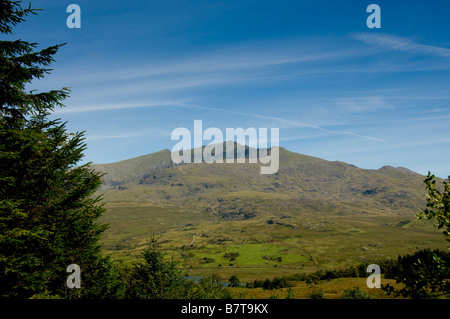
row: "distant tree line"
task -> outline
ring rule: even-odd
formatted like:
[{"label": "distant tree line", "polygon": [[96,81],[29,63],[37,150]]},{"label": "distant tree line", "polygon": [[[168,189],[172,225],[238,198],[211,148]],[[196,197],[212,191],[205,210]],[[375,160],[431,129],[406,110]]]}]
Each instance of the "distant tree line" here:
[{"label": "distant tree line", "polygon": [[252,282],[247,283],[245,286],[247,288],[262,288],[265,290],[270,290],[284,288],[292,287],[293,285],[289,281],[287,277],[281,276],[283,277],[274,277],[271,281],[270,279],[260,280],[257,279]]}]

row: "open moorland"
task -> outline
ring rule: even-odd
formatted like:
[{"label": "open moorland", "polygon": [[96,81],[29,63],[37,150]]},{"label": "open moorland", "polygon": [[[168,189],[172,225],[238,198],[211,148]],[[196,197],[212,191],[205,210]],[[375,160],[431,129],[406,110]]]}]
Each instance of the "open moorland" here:
[{"label": "open moorland", "polygon": [[333,162],[294,153],[280,147],[280,169],[275,175],[259,175],[259,164],[214,164],[200,163],[173,165],[168,150],[112,164],[93,165],[94,169],[106,173],[101,191],[107,211],[99,221],[110,225],[102,239],[104,252],[116,260],[126,263],[139,258],[139,251],[145,248],[153,235],[158,239],[161,249],[178,262],[189,276],[204,276],[217,273],[224,281],[234,274],[243,282],[299,273],[310,273],[322,269],[342,269],[364,262],[396,257],[400,254],[412,253],[423,248],[445,248],[446,244],[442,234],[435,229],[432,222],[418,221],[414,215],[425,206],[426,191],[422,176],[406,169],[386,166],[376,170],[366,170],[341,162]]}]

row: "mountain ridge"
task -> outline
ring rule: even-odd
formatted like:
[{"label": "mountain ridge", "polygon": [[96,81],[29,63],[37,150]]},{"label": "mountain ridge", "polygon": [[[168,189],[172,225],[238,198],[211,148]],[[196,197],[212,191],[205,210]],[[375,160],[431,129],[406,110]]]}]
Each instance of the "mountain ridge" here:
[{"label": "mountain ridge", "polygon": [[[293,209],[308,207],[312,210],[319,211],[327,210],[335,212],[342,211],[364,211],[372,209],[393,214],[413,214],[424,205],[425,191],[423,182],[424,176],[402,167],[397,168],[386,165],[376,170],[362,169],[354,165],[339,161],[329,161],[316,157],[295,153],[279,146],[279,171],[272,175],[262,175],[258,172],[261,164],[239,163],[190,163],[174,164],[171,160],[171,151],[165,150],[110,164],[91,165],[92,169],[105,173],[101,191],[140,191],[155,202],[198,206],[202,209],[225,218],[244,219],[262,214],[269,206],[275,211],[282,211],[278,206]],[[249,149],[246,145],[245,152],[240,156],[247,156]]]},{"label": "mountain ridge", "polygon": [[[148,173],[149,171],[166,168],[178,165],[172,162],[171,157],[172,152],[168,149],[164,149],[156,152],[142,155],[128,159],[122,160],[116,162],[101,164],[91,164],[90,167],[97,171],[113,175],[118,174],[117,179],[118,178],[117,182],[126,180],[128,182],[132,180],[133,176],[123,176],[127,174],[134,174],[134,179],[136,179],[142,174]],[[395,171],[422,176],[424,176],[405,167],[396,167],[389,165],[385,165],[377,169],[369,169],[359,168],[358,166],[341,161],[332,161],[308,155],[292,152],[282,147],[278,147],[280,152],[280,161],[287,159],[292,159],[292,156],[296,156],[298,161],[313,161],[318,160],[330,163],[340,163],[363,170]],[[245,145],[245,158],[248,159],[248,150],[251,148]],[[236,156],[236,151],[234,159],[242,158],[242,156]],[[134,169],[129,167],[134,165],[138,167]],[[195,149],[190,149],[186,151],[192,151],[192,155]],[[225,160],[226,151],[222,154]],[[106,183],[111,179],[106,177]],[[191,160],[191,164],[198,164]],[[187,165],[185,162],[180,165]],[[255,151],[259,152],[259,148]]]}]

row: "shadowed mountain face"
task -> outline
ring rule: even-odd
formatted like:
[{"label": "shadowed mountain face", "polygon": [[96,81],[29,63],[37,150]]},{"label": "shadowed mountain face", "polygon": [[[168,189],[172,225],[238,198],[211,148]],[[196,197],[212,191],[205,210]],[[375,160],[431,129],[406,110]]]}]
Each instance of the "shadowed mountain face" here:
[{"label": "shadowed mountain face", "polygon": [[[411,216],[424,206],[426,193],[423,181],[424,177],[407,169],[385,166],[377,170],[367,170],[341,162],[333,162],[292,152],[279,147],[279,171],[272,175],[260,175],[260,163],[204,163],[174,164],[171,159],[171,152],[166,150],[111,164],[92,165],[93,169],[106,173],[101,191],[140,192],[145,199],[157,202],[196,207],[225,219],[232,220],[249,219],[270,211],[271,215],[283,215],[287,211],[301,211],[320,214],[346,215],[359,214],[373,214],[406,215]],[[245,147],[243,153],[224,148],[223,159],[228,151],[234,151],[236,158],[249,157],[250,149]]]}]

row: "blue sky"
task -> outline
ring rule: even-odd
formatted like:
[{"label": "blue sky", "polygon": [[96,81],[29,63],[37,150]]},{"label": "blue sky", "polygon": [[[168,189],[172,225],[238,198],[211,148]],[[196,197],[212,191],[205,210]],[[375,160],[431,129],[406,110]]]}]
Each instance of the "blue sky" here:
[{"label": "blue sky", "polygon": [[[58,43],[69,42],[57,55],[53,73],[29,86],[34,89],[45,90],[68,86],[73,89],[65,107],[54,114],[67,122],[69,131],[86,131],[87,148],[84,160],[96,163],[108,163],[171,148],[177,143],[169,138],[173,129],[183,127],[193,130],[194,119],[202,119],[204,127],[233,128],[280,128],[280,145],[294,152],[350,163],[362,168],[377,169],[384,165],[403,166],[422,174],[429,171],[441,177],[450,176],[450,21],[450,1],[259,1],[235,0],[95,1],[35,0],[32,6],[45,9],[16,28],[12,37],[37,42],[43,47]],[[77,3],[81,9],[81,29],[70,29],[66,27],[67,5]],[[366,7],[373,2],[381,7],[381,29],[368,29]]]}]

